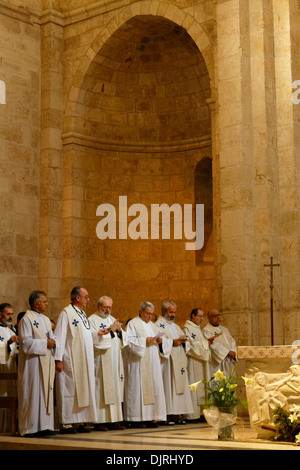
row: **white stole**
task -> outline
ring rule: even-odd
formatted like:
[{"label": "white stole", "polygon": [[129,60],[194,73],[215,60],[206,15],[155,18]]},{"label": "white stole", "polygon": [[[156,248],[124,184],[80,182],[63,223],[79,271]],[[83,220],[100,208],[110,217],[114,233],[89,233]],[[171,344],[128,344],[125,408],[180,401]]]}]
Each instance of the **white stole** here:
[{"label": "white stole", "polygon": [[[207,341],[204,337],[201,328],[192,321],[188,320],[184,326],[183,331],[190,337],[191,348],[190,354],[193,359],[192,364],[195,380],[199,381],[198,380],[204,376],[205,379],[207,379],[204,374],[203,365],[201,361],[210,361],[210,350],[209,345]],[[203,348],[201,357],[197,357],[197,355],[191,353],[193,349],[193,342],[205,342],[207,347],[206,349]],[[197,401],[199,405],[203,404],[205,397],[205,388],[203,384],[201,384],[198,386],[196,391]]]},{"label": "white stole", "polygon": [[[171,356],[173,367],[175,383],[176,391],[178,395],[184,394],[186,385],[187,361],[186,353],[182,346],[178,347],[172,347]],[[160,330],[164,332],[166,337],[173,340],[174,339],[170,330],[169,329],[169,325],[164,317],[160,316],[156,323],[160,329]],[[176,328],[178,334],[177,338],[179,338],[183,333],[180,327],[176,324],[172,323]]]},{"label": "white stole", "polygon": [[15,334],[9,327],[0,325],[0,364],[7,364],[10,358],[11,357],[15,356],[16,352],[15,353],[16,347],[16,343],[14,342],[10,344],[10,353],[8,350],[8,346],[7,344],[10,338]]},{"label": "white stole", "polygon": [[[48,354],[44,355],[39,355],[39,359],[41,367],[42,375],[42,380],[44,396],[47,412],[50,415],[52,411],[53,401],[53,388],[55,373],[55,364],[54,357],[51,351],[49,351],[50,355],[50,361]],[[37,321],[37,317],[34,311],[30,310],[26,312],[26,316],[30,321],[35,339],[47,339],[46,335],[42,328]],[[51,323],[48,317],[42,315],[44,320],[48,331],[51,331]]]},{"label": "white stole", "polygon": [[[102,337],[105,342],[105,349],[95,346],[99,350],[101,351],[101,355],[102,375],[101,379],[103,380],[104,393],[105,405],[115,404],[115,394],[113,376],[113,368],[111,350],[112,345],[111,343],[112,339],[110,333]],[[99,315],[96,313],[89,317],[96,331],[110,326],[109,322],[104,318]]]},{"label": "white stole", "polygon": [[64,310],[67,315],[69,325],[72,336],[72,344],[71,348],[72,354],[72,360],[74,375],[76,398],[77,396],[77,403],[79,408],[86,407],[89,405],[89,381],[86,360],[86,355],[84,341],[82,333],[82,329],[85,325],[80,325],[81,319],[75,308],[71,304],[64,309]]},{"label": "white stole", "polygon": [[[140,366],[142,383],[143,395],[143,399],[144,405],[154,404],[154,393],[152,377],[152,368],[150,351],[150,347],[146,346],[145,353],[141,358],[140,362]],[[146,334],[143,323],[144,324],[143,320],[139,317],[135,317],[132,321],[133,323],[138,337],[141,338],[145,337]],[[153,331],[153,337],[156,337],[156,332]],[[148,324],[151,328],[153,330],[151,323],[150,321]]]},{"label": "white stole", "polygon": [[218,363],[223,361],[227,356],[229,351],[232,350],[236,351],[237,350],[235,341],[232,337],[227,328],[220,325],[216,326],[212,325],[213,324],[208,323],[203,330],[204,334],[207,338],[216,334],[222,333],[221,336],[217,337],[213,342],[211,346],[212,358],[214,360]]}]

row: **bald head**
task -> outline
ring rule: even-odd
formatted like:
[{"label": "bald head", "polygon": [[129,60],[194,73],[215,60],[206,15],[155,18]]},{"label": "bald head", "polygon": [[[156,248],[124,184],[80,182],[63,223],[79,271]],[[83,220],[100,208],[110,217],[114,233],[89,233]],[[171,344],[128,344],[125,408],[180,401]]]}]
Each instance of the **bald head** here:
[{"label": "bald head", "polygon": [[207,314],[208,322],[214,326],[218,326],[220,322],[220,314],[218,310],[216,309],[211,309]]}]

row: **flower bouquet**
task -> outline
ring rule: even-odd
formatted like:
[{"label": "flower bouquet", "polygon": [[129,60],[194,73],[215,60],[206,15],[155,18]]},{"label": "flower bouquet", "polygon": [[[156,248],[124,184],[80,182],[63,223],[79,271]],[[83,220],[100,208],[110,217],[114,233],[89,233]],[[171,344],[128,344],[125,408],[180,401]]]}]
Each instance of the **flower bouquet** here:
[{"label": "flower bouquet", "polygon": [[273,439],[279,441],[292,442],[296,444],[296,445],[300,445],[300,416],[296,413],[291,411],[284,407],[278,406],[273,410],[273,421],[275,434]]},{"label": "flower bouquet", "polygon": [[235,377],[233,369],[229,377],[227,377],[221,370],[218,370],[209,381],[203,380],[190,385],[190,389],[195,391],[200,383],[204,383],[206,391],[207,400],[204,406],[204,415],[208,424],[218,428],[218,440],[229,440],[233,439],[233,425],[236,420],[236,407],[239,405],[246,406],[246,402],[241,400],[235,395],[238,383],[241,378],[247,382],[250,380],[241,376]]}]

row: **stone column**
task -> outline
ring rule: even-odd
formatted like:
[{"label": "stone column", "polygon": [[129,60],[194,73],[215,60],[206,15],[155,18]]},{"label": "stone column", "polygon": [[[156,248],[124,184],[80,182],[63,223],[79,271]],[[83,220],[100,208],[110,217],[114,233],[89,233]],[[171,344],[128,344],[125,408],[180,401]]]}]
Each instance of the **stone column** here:
[{"label": "stone column", "polygon": [[[271,344],[270,283],[270,269],[263,266],[269,264],[271,255],[276,263],[280,263],[279,211],[278,196],[277,134],[276,129],[276,95],[273,32],[272,0],[251,0],[249,4],[250,37],[251,59],[251,80],[253,132],[254,189],[253,196],[255,224],[256,262],[256,270],[252,273],[257,282],[256,297],[256,305],[257,313],[253,317],[253,340],[251,344]],[[283,327],[281,307],[281,285],[280,268],[276,267],[274,271],[274,288],[273,292],[274,300],[274,344],[283,344]]]},{"label": "stone column", "polygon": [[[212,98],[207,100],[207,104],[209,105],[211,117],[212,150],[212,175],[213,179],[212,183],[213,189],[213,223],[214,245],[214,260],[218,260],[220,255],[221,246],[220,223],[220,201],[219,194],[220,180],[219,182],[220,175],[219,150],[218,146],[219,142],[218,119],[218,115],[216,103],[217,98],[215,89],[213,89]],[[221,278],[221,271],[220,273],[221,264],[215,261],[214,266],[214,299],[215,305],[220,305],[222,293],[221,285],[219,281]]]},{"label": "stone column", "polygon": [[299,229],[300,218],[299,205],[299,146],[300,142],[299,135],[299,105],[294,105],[292,99],[292,81],[300,79],[299,52],[299,6],[295,0],[273,0],[275,61],[276,73],[277,138],[278,142],[279,186],[280,221],[281,249],[282,291],[282,298],[285,327],[285,344],[290,344],[295,340],[299,340],[300,330],[299,308],[300,302],[299,238],[300,234]]},{"label": "stone column", "polygon": [[217,39],[218,48],[217,55],[218,66],[217,71],[218,88],[219,166],[220,247],[218,251],[219,291],[220,307],[224,314],[231,331],[241,345],[251,343],[251,324],[252,314],[255,310],[255,294],[256,286],[254,273],[255,269],[255,247],[253,201],[253,155],[251,129],[252,125],[252,118],[249,28],[249,0],[219,0],[216,5]]},{"label": "stone column", "polygon": [[41,197],[40,236],[40,254],[39,277],[40,287],[47,292],[50,303],[49,311],[56,317],[61,307],[62,251],[62,205],[63,169],[61,136],[63,124],[63,64],[62,60],[63,46],[63,28],[60,17],[48,11],[41,19],[41,135],[40,168],[41,182],[40,191]]},{"label": "stone column", "polygon": [[84,207],[84,195],[86,179],[86,172],[83,161],[87,160],[90,161],[88,154],[90,149],[71,143],[64,142],[63,155],[64,153],[64,177],[63,200],[63,253],[62,276],[62,293],[63,303],[66,304],[70,301],[70,291],[76,285],[81,285],[87,288],[86,282],[89,277],[89,261],[86,256],[89,255],[89,246],[88,234],[90,229],[86,220],[90,216],[88,207],[88,203]]}]

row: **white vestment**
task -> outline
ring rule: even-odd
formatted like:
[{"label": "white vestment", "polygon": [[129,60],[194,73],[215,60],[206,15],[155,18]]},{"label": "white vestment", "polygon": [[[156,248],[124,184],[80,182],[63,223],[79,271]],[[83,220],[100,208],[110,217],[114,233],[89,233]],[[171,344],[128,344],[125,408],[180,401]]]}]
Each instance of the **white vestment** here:
[{"label": "white vestment", "polygon": [[232,360],[228,355],[229,351],[233,351],[237,352],[237,348],[236,343],[234,339],[227,328],[223,326],[215,326],[209,323],[203,328],[203,333],[205,338],[209,338],[217,334],[222,333],[221,336],[217,337],[210,346],[211,350],[210,372],[211,378],[215,372],[219,370],[223,371],[226,376],[229,377],[237,361]]},{"label": "white vestment", "polygon": [[[153,322],[145,323],[140,317],[136,317],[128,323],[127,328],[128,340],[128,344],[124,351],[125,388],[124,407],[124,419],[127,421],[166,421],[166,408],[164,390],[161,369],[159,346],[156,344],[150,346],[146,346],[146,337],[156,337],[159,331]],[[161,346],[163,351],[164,345]]]},{"label": "white vestment", "polygon": [[[16,334],[8,327],[4,325],[0,324],[0,373],[16,373],[17,371],[16,357],[18,352],[16,343],[14,342],[9,345],[8,344],[9,339]],[[16,396],[17,392],[16,381],[12,380],[0,380],[0,396],[4,397],[7,396]],[[6,433],[10,431],[10,410],[4,408],[0,410],[0,433]]]},{"label": "white vestment", "polygon": [[[52,332],[50,320],[43,314],[32,311],[28,311],[19,323],[19,349],[18,372],[18,412],[19,432],[21,436],[27,434],[35,433],[41,431],[54,429],[53,397],[54,375],[55,364],[52,350],[47,349],[47,339],[54,337]],[[51,391],[51,395],[45,396],[45,388],[47,384],[47,392]],[[48,373],[48,384],[44,381]]]},{"label": "white vestment", "polygon": [[160,331],[165,334],[168,345],[168,354],[162,360],[162,370],[167,410],[167,415],[184,415],[193,413],[193,406],[189,387],[187,369],[187,359],[186,355],[190,349],[190,345],[189,341],[185,341],[185,346],[181,346],[173,347],[173,340],[178,338],[184,334],[180,327],[173,322],[168,321],[165,317],[160,316],[156,322],[156,324]]},{"label": "white vestment", "polygon": [[[124,371],[122,354],[122,350],[127,344],[127,333],[122,329],[120,337],[117,332],[113,333],[113,338],[110,333],[99,337],[99,344],[94,345],[95,377],[96,396],[97,418],[96,423],[113,423],[123,421],[123,417],[122,404],[124,396]],[[108,328],[114,323],[116,319],[110,315],[108,317],[102,316],[96,312],[88,318],[94,331],[99,331],[99,329]]]},{"label": "white vestment", "polygon": [[[90,324],[84,312],[80,312],[71,304],[60,313],[55,329],[56,343],[56,348],[55,361],[63,361],[63,372],[56,372],[56,396],[58,417],[60,424],[92,423],[96,422],[97,418],[95,395],[94,358],[93,343],[97,344],[100,338],[95,331],[92,331]],[[81,343],[76,342],[77,347],[74,342],[80,339]]]},{"label": "white vestment", "polygon": [[[208,341],[204,337],[201,328],[192,321],[188,320],[183,328],[184,333],[188,336],[191,348],[190,349],[187,356],[188,362],[187,366],[189,383],[190,385],[203,379],[207,381],[210,379],[210,370],[209,366],[210,354],[210,349]],[[205,388],[204,384],[199,384],[196,391],[191,391],[191,394],[194,410],[193,414],[184,415],[188,419],[198,419],[203,414],[201,406],[205,403],[206,399]]]}]

